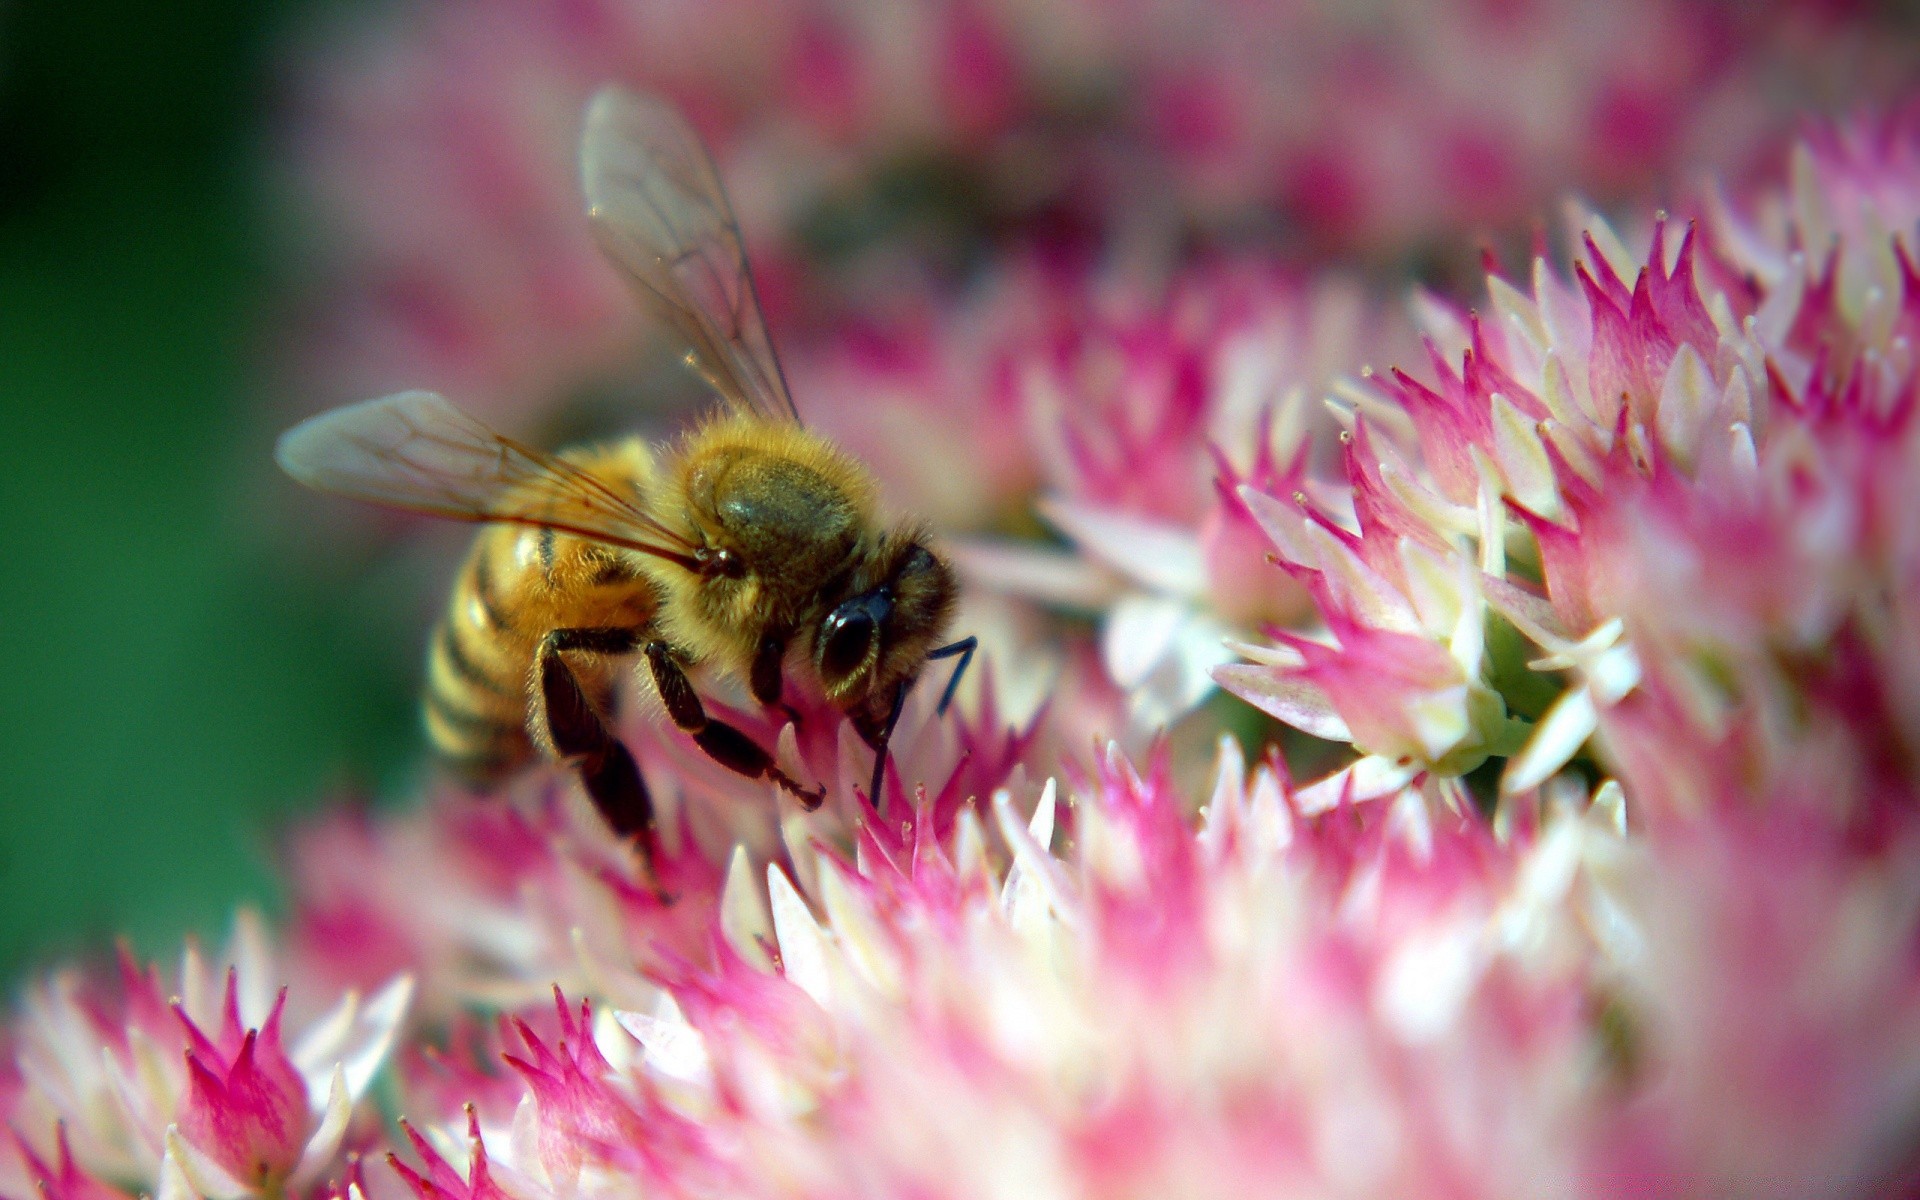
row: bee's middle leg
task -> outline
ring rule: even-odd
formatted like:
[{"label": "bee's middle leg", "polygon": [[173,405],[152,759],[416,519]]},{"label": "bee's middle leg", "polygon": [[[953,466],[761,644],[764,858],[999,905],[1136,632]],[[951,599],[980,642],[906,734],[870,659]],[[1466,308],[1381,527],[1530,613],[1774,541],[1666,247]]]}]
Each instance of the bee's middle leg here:
[{"label": "bee's middle leg", "polygon": [[655,842],[654,813],[651,798],[630,751],[610,729],[563,656],[568,650],[618,655],[630,652],[639,645],[638,630],[614,628],[574,628],[551,630],[541,641],[538,657],[538,681],[546,730],[557,757],[573,763],[587,795],[616,834],[635,839],[650,877],[653,873]]},{"label": "bee's middle leg", "polygon": [[654,681],[667,712],[678,728],[693,736],[695,742],[713,761],[750,778],[768,778],[790,792],[809,810],[817,808],[825,798],[825,786],[806,790],[778,767],[772,756],[741,730],[729,723],[711,718],[668,642],[648,641],[644,649]]}]

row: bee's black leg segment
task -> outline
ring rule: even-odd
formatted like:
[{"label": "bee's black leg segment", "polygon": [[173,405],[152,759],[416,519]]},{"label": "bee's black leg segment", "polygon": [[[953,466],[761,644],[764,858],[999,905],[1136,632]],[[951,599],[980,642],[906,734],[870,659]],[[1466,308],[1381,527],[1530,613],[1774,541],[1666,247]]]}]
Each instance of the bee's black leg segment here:
[{"label": "bee's black leg segment", "polygon": [[769,632],[762,639],[750,670],[750,689],[755,699],[763,706],[772,707],[780,703],[783,690],[782,670],[786,647],[785,637]]},{"label": "bee's black leg segment", "polygon": [[906,695],[912,680],[903,680],[897,687],[888,716],[875,743],[875,757],[869,792],[869,802],[878,814],[890,739],[903,708]]},{"label": "bee's black leg segment", "polygon": [[543,638],[538,657],[539,683],[546,730],[557,756],[571,763],[598,812],[618,836],[634,840],[649,878],[654,878],[654,814],[650,796],[631,753],[610,730],[562,655],[565,650],[579,650],[618,654],[631,651],[639,642],[633,629],[556,629]]},{"label": "bee's black leg segment", "polygon": [[652,834],[653,818],[650,797],[635,761],[625,746],[616,739],[611,741],[606,753],[584,757],[577,768],[583,784],[602,815],[618,835]]},{"label": "bee's black leg segment", "polygon": [[785,634],[769,633],[763,637],[750,671],[750,689],[757,702],[768,708],[779,708],[797,728],[802,723],[802,714],[794,706],[783,702],[783,663],[787,646],[787,638]]},{"label": "bee's black leg segment", "polygon": [[944,716],[968,667],[977,647],[977,637],[971,635],[957,641],[928,652],[927,659],[931,661],[959,655],[960,660],[948,682],[937,708],[937,713]]},{"label": "bee's black leg segment", "polygon": [[697,733],[709,723],[704,707],[685,672],[673,655],[671,647],[665,642],[655,640],[647,643],[644,649],[651,675],[669,718],[682,730],[691,733]]},{"label": "bee's black leg segment", "polygon": [[715,762],[749,778],[768,778],[793,794],[808,811],[819,807],[825,796],[824,786],[806,790],[778,767],[772,756],[736,726],[709,717],[691,682],[667,643],[653,640],[644,647],[651,674],[667,712],[677,727],[693,736],[695,742]]}]

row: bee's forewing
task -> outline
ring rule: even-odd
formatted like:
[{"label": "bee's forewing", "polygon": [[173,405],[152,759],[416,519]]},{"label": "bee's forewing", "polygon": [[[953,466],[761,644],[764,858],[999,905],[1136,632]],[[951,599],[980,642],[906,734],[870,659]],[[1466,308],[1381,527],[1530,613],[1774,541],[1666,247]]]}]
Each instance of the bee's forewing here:
[{"label": "bee's forewing", "polygon": [[713,163],[699,139],[676,110],[661,100],[609,87],[598,93],[589,105],[582,142],[582,183],[594,227],[603,249],[647,303],[682,339],[690,363],[727,401],[773,422],[799,422],[761,312],[737,225]]},{"label": "bee's forewing", "polygon": [[276,460],[289,475],[307,486],[352,498],[456,520],[493,521],[550,527],[588,538],[674,559],[685,557],[688,544],[638,508],[638,500],[575,465],[500,434],[433,392],[409,391],[340,408],[315,416],[286,432],[276,446]]}]

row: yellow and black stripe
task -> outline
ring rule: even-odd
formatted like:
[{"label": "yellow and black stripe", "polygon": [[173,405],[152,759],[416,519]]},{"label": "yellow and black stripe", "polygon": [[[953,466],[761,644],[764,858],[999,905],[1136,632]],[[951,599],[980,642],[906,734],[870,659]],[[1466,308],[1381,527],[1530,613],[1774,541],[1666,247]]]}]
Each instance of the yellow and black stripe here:
[{"label": "yellow and black stripe", "polygon": [[527,707],[526,682],[531,664],[532,639],[517,628],[497,589],[494,559],[511,541],[492,529],[480,536],[462,569],[446,614],[434,634],[429,654],[423,712],[427,738],[448,769],[478,786],[494,785],[526,763],[534,751],[525,726]]}]

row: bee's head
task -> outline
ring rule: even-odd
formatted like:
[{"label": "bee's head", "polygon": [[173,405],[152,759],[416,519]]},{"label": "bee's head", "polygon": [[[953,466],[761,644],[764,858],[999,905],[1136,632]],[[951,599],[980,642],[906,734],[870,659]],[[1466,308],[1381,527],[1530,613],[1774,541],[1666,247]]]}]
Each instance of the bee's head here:
[{"label": "bee's head", "polygon": [[871,712],[884,717],[897,685],[916,675],[947,624],[956,599],[956,581],[951,567],[923,545],[919,529],[891,533],[855,578],[849,592],[830,609],[820,623],[813,639],[812,658],[816,673],[829,698],[856,715]]}]

